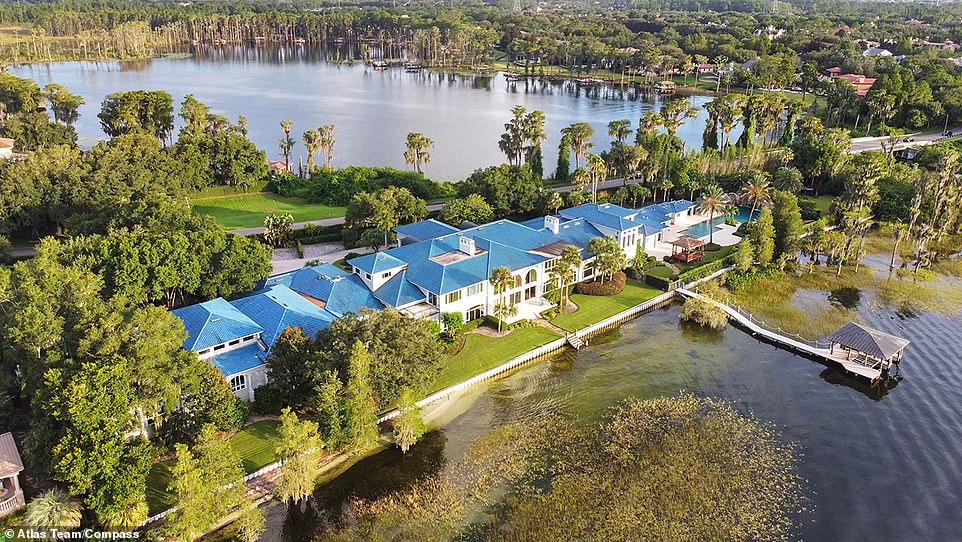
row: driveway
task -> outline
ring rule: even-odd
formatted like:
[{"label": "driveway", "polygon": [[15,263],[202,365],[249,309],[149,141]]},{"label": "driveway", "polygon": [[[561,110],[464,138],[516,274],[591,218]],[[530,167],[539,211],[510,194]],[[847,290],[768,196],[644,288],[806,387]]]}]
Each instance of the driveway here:
[{"label": "driveway", "polygon": [[338,260],[346,257],[348,253],[353,252],[360,254],[365,254],[371,252],[365,248],[345,249],[341,243],[331,242],[303,246],[304,258],[298,258],[296,249],[290,248],[281,248],[275,249],[272,261],[273,269],[273,274],[279,274],[303,268],[305,263],[311,260],[318,260],[324,263],[333,263]]}]

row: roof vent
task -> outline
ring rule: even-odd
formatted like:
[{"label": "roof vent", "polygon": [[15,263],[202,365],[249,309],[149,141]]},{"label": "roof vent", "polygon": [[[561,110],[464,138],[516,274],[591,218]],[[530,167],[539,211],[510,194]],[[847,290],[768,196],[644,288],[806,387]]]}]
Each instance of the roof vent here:
[{"label": "roof vent", "polygon": [[221,317],[215,317],[210,320],[211,323],[217,322],[221,320]]}]

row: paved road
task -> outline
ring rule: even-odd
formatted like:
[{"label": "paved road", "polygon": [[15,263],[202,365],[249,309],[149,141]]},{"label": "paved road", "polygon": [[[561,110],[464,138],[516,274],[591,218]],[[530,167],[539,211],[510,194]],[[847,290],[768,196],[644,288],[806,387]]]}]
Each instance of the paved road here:
[{"label": "paved road", "polygon": [[[293,224],[293,229],[303,229],[307,224],[311,223],[322,226],[338,225],[344,223],[344,217],[336,217],[332,218],[303,222],[298,222]],[[599,183],[598,190],[604,190],[621,187],[625,184],[621,178],[615,178]],[[249,228],[245,228],[230,230],[231,233],[243,235],[255,235],[264,233],[264,227],[253,227]],[[558,192],[566,192],[575,188],[573,184],[548,188],[549,191]],[[431,204],[427,206],[428,211],[439,211],[443,206],[443,204]],[[630,179],[627,184],[634,184],[641,183],[642,179]]]},{"label": "paved road", "polygon": [[[919,146],[924,146],[936,143],[945,139],[940,133],[934,133],[930,134],[907,135],[907,139],[912,139],[912,141],[904,141],[896,145],[896,149],[900,149]],[[872,138],[857,138],[852,140],[852,153],[858,153],[873,150],[882,150],[882,143],[887,143],[887,137],[874,137]],[[948,128],[955,134],[962,134],[962,127],[957,126]]]}]

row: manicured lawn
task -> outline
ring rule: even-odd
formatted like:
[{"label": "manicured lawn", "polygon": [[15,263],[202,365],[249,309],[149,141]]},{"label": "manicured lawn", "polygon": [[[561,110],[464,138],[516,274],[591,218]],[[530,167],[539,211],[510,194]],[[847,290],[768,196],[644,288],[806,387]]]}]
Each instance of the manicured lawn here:
[{"label": "manicured lawn", "polygon": [[812,202],[816,208],[821,212],[821,217],[830,217],[830,209],[832,204],[836,197],[831,195],[809,196],[801,195],[799,198],[800,203],[805,201]]},{"label": "manicured lawn", "polygon": [[552,320],[553,324],[568,331],[573,332],[611,316],[663,293],[659,290],[630,280],[624,290],[619,294],[612,296],[590,296],[578,294],[572,294],[571,299],[579,308],[574,313],[560,315]]},{"label": "manicured lawn", "polygon": [[332,207],[320,204],[310,204],[299,198],[282,196],[270,193],[257,193],[197,200],[192,204],[194,213],[212,216],[223,228],[232,229],[262,226],[266,215],[273,213],[292,213],[295,223],[344,216],[345,207]]},{"label": "manicured lawn", "polygon": [[[262,420],[247,426],[229,439],[231,446],[241,459],[245,472],[249,474],[275,461],[276,457],[274,452],[278,439],[279,420]],[[147,502],[151,514],[155,514],[172,505],[174,499],[166,490],[171,478],[171,470],[176,460],[172,458],[153,464],[147,478]]]},{"label": "manicured lawn", "polygon": [[521,354],[558,338],[559,334],[539,326],[517,329],[502,337],[494,337],[478,334],[466,334],[464,347],[456,354],[445,360],[445,366],[434,383],[433,389],[438,390],[450,386],[503,363]]}]

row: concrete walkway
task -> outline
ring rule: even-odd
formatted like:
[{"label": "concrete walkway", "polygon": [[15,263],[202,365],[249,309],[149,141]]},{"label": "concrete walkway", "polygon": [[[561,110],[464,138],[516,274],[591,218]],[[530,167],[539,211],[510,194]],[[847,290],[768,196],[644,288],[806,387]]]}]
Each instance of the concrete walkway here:
[{"label": "concrete walkway", "polygon": [[323,263],[331,263],[346,257],[348,253],[367,254],[369,250],[365,248],[345,249],[341,243],[331,242],[303,246],[304,258],[298,258],[296,249],[290,248],[281,248],[275,249],[272,261],[274,275],[300,269],[310,260],[319,260]]}]

